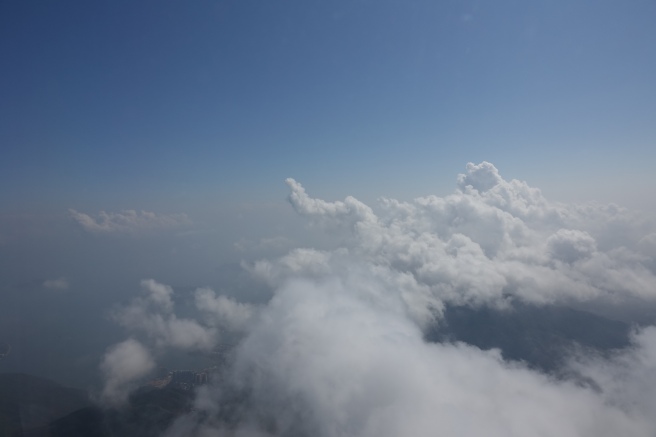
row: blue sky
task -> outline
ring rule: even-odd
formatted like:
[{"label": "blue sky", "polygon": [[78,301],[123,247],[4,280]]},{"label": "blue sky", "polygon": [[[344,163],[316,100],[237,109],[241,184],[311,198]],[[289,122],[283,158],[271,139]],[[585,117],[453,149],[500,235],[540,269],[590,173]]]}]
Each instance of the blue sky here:
[{"label": "blue sky", "polygon": [[406,198],[432,193],[443,194],[453,190],[455,178],[467,162],[493,161],[505,177],[523,179],[562,200],[594,199],[640,205],[654,184],[652,163],[656,155],[656,4],[651,1],[503,1],[495,2],[457,1],[142,1],[3,2],[0,8],[0,142],[4,151],[0,166],[0,198],[6,210],[87,208],[91,210],[133,208],[173,210],[215,202],[275,202],[287,195],[282,179],[294,176],[320,196],[341,198],[348,193],[371,200],[381,195]]}]

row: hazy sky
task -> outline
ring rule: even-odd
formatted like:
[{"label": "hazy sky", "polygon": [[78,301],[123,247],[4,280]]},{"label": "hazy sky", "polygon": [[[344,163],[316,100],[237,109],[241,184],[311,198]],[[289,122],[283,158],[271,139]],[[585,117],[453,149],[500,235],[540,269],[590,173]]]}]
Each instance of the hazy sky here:
[{"label": "hazy sky", "polygon": [[[569,436],[656,436],[656,309],[656,171],[656,4],[653,0],[509,1],[364,0],[216,1],[143,0],[51,1],[7,0],[0,3],[0,342],[11,343],[11,353],[0,361],[0,372],[20,371],[89,389],[99,401],[117,406],[158,367],[199,369],[210,364],[200,358],[218,346],[232,345],[219,379],[196,392],[193,411],[177,420],[165,436],[247,435],[386,436],[428,435]],[[635,324],[629,346],[608,356],[568,351],[559,378],[502,357],[501,352],[449,341],[427,342],[424,333],[444,323],[445,307],[512,309],[523,305],[576,307]]]},{"label": "hazy sky", "polygon": [[[439,321],[445,305],[576,304],[631,321],[656,307],[656,223],[648,215],[656,212],[656,50],[655,1],[353,1],[6,1],[0,2],[0,340],[12,343],[12,354],[0,362],[0,371],[24,371],[82,387],[104,384],[103,396],[116,403],[170,352],[209,351],[229,333],[238,339],[234,365],[227,370],[238,388],[254,393],[254,408],[288,421],[286,430],[294,431],[295,414],[315,412],[305,425],[323,435],[436,435],[436,410],[463,435],[530,435],[536,423],[554,435],[653,434],[656,381],[656,328],[635,331],[632,348],[613,360],[579,364],[606,391],[598,393],[570,382],[560,382],[471,346],[425,343],[421,330]],[[199,393],[200,410],[221,404],[220,391]],[[279,411],[291,397],[297,403],[291,411]],[[617,374],[631,384],[614,386]],[[258,420],[244,417],[244,430]],[[340,353],[348,341],[354,353]],[[466,420],[473,404],[476,421]]]},{"label": "hazy sky", "polygon": [[120,209],[176,210],[221,201],[276,201],[284,196],[283,179],[291,176],[315,188],[316,194],[331,197],[355,194],[367,199],[384,195],[405,198],[451,191],[454,174],[463,170],[465,162],[491,161],[506,174],[532,183],[559,200],[603,200],[656,210],[655,201],[647,199],[654,181],[651,163],[656,156],[656,26],[656,4],[651,1],[368,1],[302,1],[272,2],[250,1],[133,1],[3,2],[0,10],[0,142],[4,151],[0,166],[0,198],[3,210]]}]

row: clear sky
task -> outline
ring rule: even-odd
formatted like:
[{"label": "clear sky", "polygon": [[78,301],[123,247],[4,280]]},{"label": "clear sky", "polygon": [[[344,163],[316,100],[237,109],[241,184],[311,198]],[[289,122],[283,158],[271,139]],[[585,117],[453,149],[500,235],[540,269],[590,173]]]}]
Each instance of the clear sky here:
[{"label": "clear sky", "polygon": [[505,177],[526,180],[555,199],[613,201],[656,210],[649,196],[656,182],[652,166],[656,153],[656,6],[653,1],[349,1],[166,1],[4,1],[0,6],[0,200],[5,211],[82,209],[91,211],[130,208],[176,211],[210,202],[243,201],[248,202],[277,201],[285,197],[284,177],[295,177],[320,196],[332,198],[352,194],[366,199],[381,196],[408,198],[431,193],[444,194],[453,190],[455,177],[467,162],[493,161]]}]

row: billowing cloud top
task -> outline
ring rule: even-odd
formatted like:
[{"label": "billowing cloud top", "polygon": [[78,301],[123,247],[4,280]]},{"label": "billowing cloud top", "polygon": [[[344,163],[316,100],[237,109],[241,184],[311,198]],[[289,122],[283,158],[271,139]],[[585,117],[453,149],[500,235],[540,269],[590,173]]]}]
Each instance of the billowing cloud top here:
[{"label": "billowing cloud top", "polygon": [[152,212],[143,211],[127,210],[119,212],[107,212],[103,211],[99,212],[95,218],[87,214],[71,209],[69,211],[71,218],[77,222],[84,230],[96,233],[132,233],[140,231],[163,229],[188,224],[191,220],[184,214],[179,214],[159,215]]},{"label": "billowing cloud top", "polygon": [[[465,174],[458,175],[457,192],[445,197],[427,196],[407,203],[383,198],[378,212],[352,197],[333,202],[310,198],[300,184],[292,179],[286,181],[291,189],[289,200],[298,213],[333,230],[348,228],[353,238],[345,239],[344,255],[331,254],[308,254],[312,249],[291,253],[278,261],[262,261],[256,265],[258,271],[274,282],[282,271],[313,274],[336,264],[326,262],[326,258],[351,256],[367,261],[367,265],[391,277],[403,278],[424,301],[432,301],[433,308],[440,308],[443,303],[504,305],[507,300],[518,299],[533,303],[552,303],[557,301],[598,299],[612,301],[627,295],[652,302],[656,300],[654,260],[647,251],[653,226],[634,214],[615,206],[589,205],[565,205],[547,201],[539,190],[517,180],[505,181],[491,162],[469,163]],[[645,234],[637,233],[644,228]]]}]

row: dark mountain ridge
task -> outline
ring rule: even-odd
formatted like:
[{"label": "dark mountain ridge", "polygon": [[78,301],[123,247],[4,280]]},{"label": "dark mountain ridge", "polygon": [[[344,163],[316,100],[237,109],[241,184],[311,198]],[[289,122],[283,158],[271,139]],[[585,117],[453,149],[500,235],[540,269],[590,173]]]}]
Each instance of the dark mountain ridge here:
[{"label": "dark mountain ridge", "polygon": [[54,420],[72,412],[91,405],[88,394],[81,390],[64,387],[50,380],[30,375],[19,373],[2,373],[0,377],[0,436],[17,436],[22,435],[22,431],[47,425]]}]

